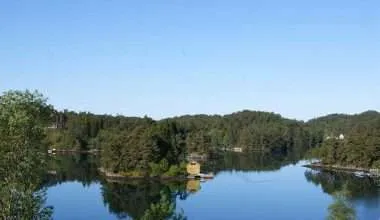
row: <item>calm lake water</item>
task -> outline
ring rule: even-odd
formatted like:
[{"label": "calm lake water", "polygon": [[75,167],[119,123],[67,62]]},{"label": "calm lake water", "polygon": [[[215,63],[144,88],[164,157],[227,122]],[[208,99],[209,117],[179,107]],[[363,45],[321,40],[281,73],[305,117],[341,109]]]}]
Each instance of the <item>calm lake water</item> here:
[{"label": "calm lake water", "polygon": [[332,193],[341,189],[345,183],[352,194],[352,200],[359,219],[380,220],[380,185],[375,180],[364,178],[357,178],[351,174],[315,171],[302,167],[305,162],[280,156],[272,157],[256,154],[245,156],[238,154],[230,154],[218,160],[210,162],[203,166],[205,170],[215,171],[216,175],[215,179],[204,182],[193,180],[185,182],[153,182],[145,181],[109,182],[100,177],[97,172],[98,162],[96,156],[82,155],[61,155],[52,157],[49,166],[50,174],[46,176],[45,183],[47,187],[47,199],[46,204],[54,207],[54,219],[133,219],[140,218],[152,203],[158,203],[162,194],[167,195],[175,205],[178,212],[183,211],[184,215],[190,219],[284,219],[317,220],[326,218],[328,206],[332,203]]}]

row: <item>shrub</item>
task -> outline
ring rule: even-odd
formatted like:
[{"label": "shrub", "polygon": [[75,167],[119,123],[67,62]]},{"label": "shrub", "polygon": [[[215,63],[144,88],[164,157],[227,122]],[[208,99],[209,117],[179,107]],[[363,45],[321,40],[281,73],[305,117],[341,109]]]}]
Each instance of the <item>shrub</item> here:
[{"label": "shrub", "polygon": [[167,160],[166,159],[162,159],[159,163],[160,168],[162,172],[166,172],[169,168],[169,164]]},{"label": "shrub", "polygon": [[380,160],[375,161],[372,165],[372,168],[376,169],[380,169]]},{"label": "shrub", "polygon": [[160,165],[152,162],[150,163],[149,164],[150,169],[151,173],[150,171],[150,176],[154,177],[156,176],[160,176],[163,172],[162,173]]},{"label": "shrub", "polygon": [[176,176],[182,176],[186,174],[186,163],[182,163],[179,165],[174,165],[170,166],[169,170],[164,174],[167,176],[173,177]]},{"label": "shrub", "polygon": [[169,169],[165,174],[165,176],[169,176],[171,177],[178,176],[180,172],[180,168],[178,166],[174,165],[172,165],[172,167],[171,165]]}]

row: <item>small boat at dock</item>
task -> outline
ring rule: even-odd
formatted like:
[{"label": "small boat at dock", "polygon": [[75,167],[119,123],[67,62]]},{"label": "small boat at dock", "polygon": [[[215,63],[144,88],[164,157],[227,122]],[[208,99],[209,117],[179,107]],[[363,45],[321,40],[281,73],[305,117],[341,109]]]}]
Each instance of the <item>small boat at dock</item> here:
[{"label": "small boat at dock", "polygon": [[200,173],[199,176],[200,178],[205,179],[213,179],[214,178],[214,174],[213,173],[205,174]]}]

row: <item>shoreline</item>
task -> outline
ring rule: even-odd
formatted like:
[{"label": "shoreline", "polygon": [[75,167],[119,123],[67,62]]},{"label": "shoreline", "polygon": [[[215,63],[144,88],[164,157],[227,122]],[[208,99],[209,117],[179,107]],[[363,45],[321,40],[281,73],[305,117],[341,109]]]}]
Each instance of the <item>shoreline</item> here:
[{"label": "shoreline", "polygon": [[90,154],[97,154],[102,151],[100,150],[95,149],[89,150],[83,150],[67,149],[54,149],[56,150],[48,149],[51,150],[51,154],[54,153],[73,153]]},{"label": "shoreline", "polygon": [[116,173],[110,172],[102,168],[99,168],[98,170],[106,179],[107,180],[166,180],[181,181],[186,180],[189,178],[186,176],[179,176],[175,177],[167,176],[155,176],[153,177],[148,175],[140,176],[128,176]]},{"label": "shoreline", "polygon": [[314,162],[316,163],[306,164],[308,165],[303,165],[303,167],[314,169],[320,169],[336,171],[346,172],[354,174],[356,172],[363,172],[367,174],[372,177],[380,177],[380,170],[373,169],[367,168],[350,166],[346,166],[330,164],[323,164],[319,162]]}]

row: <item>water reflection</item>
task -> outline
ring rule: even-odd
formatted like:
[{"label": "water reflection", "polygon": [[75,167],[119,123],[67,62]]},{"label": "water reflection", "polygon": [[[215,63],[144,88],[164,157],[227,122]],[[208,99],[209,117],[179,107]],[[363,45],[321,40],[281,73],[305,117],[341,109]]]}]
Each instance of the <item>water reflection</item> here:
[{"label": "water reflection", "polygon": [[[63,154],[51,155],[48,159],[48,171],[43,183],[44,186],[52,186],[66,182],[73,181],[81,182],[85,187],[92,183],[101,181],[102,179],[98,171],[99,163],[99,159],[98,155],[70,153]],[[285,165],[296,164],[299,158],[295,158],[290,155],[276,155],[255,153],[251,154],[244,154],[231,152],[217,158],[202,163],[202,172],[212,172],[217,173],[223,171],[230,171],[234,170],[243,171],[256,171],[261,172],[278,170]]]},{"label": "water reflection", "polygon": [[332,171],[322,170],[313,170],[309,169],[305,171],[305,177],[307,181],[321,187],[324,193],[331,195],[343,189],[349,191],[350,195],[350,199],[354,202],[364,202],[366,207],[380,207],[380,193],[379,189],[380,185],[379,180],[372,178],[361,178],[357,177],[353,174],[349,173]]},{"label": "water reflection", "polygon": [[[101,183],[101,194],[103,198],[104,205],[108,207],[109,211],[120,219],[140,219],[147,216],[146,213],[154,205],[161,208],[160,213],[175,215],[175,205],[177,199],[183,200],[187,199],[189,195],[194,193],[200,189],[200,184],[199,180],[183,181],[169,181],[165,182],[159,181],[134,180],[124,181],[107,180],[100,175],[98,171],[99,159],[97,155],[81,154],[57,154],[49,157],[48,162],[48,171],[44,177],[41,188],[55,186],[67,182],[80,182],[84,187],[88,187],[93,183]],[[169,205],[164,209],[164,205],[167,201]],[[159,213],[156,212],[152,214],[158,215]],[[169,209],[173,206],[174,210]],[[165,197],[165,201],[161,200]]]},{"label": "water reflection", "polygon": [[246,154],[230,152],[224,155],[213,160],[207,161],[203,164],[205,166],[201,169],[205,172],[213,172],[217,173],[221,171],[231,171],[235,170],[242,171],[257,171],[259,172],[274,171],[278,170],[282,167],[291,164],[296,164],[301,158],[293,154],[278,154],[258,153],[254,153]]},{"label": "water reflection", "polygon": [[194,194],[196,193],[201,189],[200,180],[195,179],[191,179],[187,181],[186,188],[187,192],[192,193],[190,194]]},{"label": "water reflection", "polygon": [[[56,185],[73,181],[79,182],[87,189],[97,189],[90,195],[91,199],[99,199],[99,204],[87,209],[94,212],[103,213],[105,219],[160,219],[156,216],[171,216],[177,219],[183,219],[186,214],[190,217],[203,217],[195,213],[199,212],[199,204],[206,206],[213,200],[223,200],[226,192],[231,199],[231,202],[238,198],[233,197],[242,195],[242,191],[247,190],[244,194],[249,192],[253,195],[261,195],[267,199],[276,199],[270,202],[263,200],[258,201],[255,196],[245,198],[249,204],[254,204],[264,210],[274,204],[283,197],[287,198],[292,187],[285,186],[289,181],[293,184],[298,184],[299,188],[310,189],[311,184],[323,188],[317,192],[310,190],[306,192],[310,195],[317,196],[323,192],[330,195],[342,189],[345,184],[352,193],[352,199],[358,203],[362,203],[363,211],[376,210],[380,205],[376,182],[372,179],[358,178],[351,174],[305,170],[300,166],[292,166],[279,170],[284,166],[297,163],[299,158],[287,155],[250,154],[228,153],[222,157],[202,163],[202,172],[216,172],[216,179],[206,184],[198,180],[178,181],[153,181],[131,180],[125,181],[105,180],[97,171],[99,158],[95,155],[83,155],[77,154],[57,155],[49,158],[48,165],[49,170],[44,179],[44,186],[57,186],[56,195],[61,196],[61,188]],[[249,176],[249,181],[242,182],[236,179],[242,178],[243,172],[224,173],[232,170],[248,172],[244,175]],[[238,184],[240,188],[234,188],[232,192],[219,191],[232,183]],[[319,218],[323,218],[329,204],[320,205]],[[246,217],[251,214],[260,215],[260,212],[249,212],[246,216],[242,214],[237,214],[237,219]],[[279,186],[277,182],[269,182],[264,180],[280,178],[283,184]],[[290,208],[282,212],[292,217],[295,211]],[[219,205],[228,211],[228,206],[233,206],[227,201]],[[186,211],[181,214],[175,211],[177,207],[183,207]],[[67,219],[71,217],[61,213],[56,218]],[[360,213],[361,217],[373,218],[374,212],[370,216]],[[61,209],[64,213],[67,208],[66,204],[60,205]],[[235,207],[228,212],[233,216],[234,210],[240,207]],[[329,200],[324,200],[320,198],[319,203],[330,202]],[[264,184],[253,187],[252,182]],[[193,208],[189,208],[186,204],[193,204]],[[75,193],[81,193],[80,189],[76,189]],[[297,197],[303,203],[302,196]],[[261,217],[269,218],[271,216],[263,215]]]},{"label": "water reflection", "polygon": [[43,185],[49,187],[59,184],[72,181],[76,181],[81,182],[84,186],[88,186],[92,183],[101,181],[98,170],[99,164],[99,157],[96,155],[87,154],[69,153],[64,154],[50,155],[48,159],[47,167],[47,174],[43,180]]},{"label": "water reflection", "polygon": [[172,181],[168,182],[154,181],[139,181],[120,182],[112,182],[106,181],[102,182],[102,193],[104,202],[108,207],[110,212],[118,216],[118,218],[125,218],[130,217],[134,219],[140,219],[153,204],[158,204],[163,196],[167,198],[171,204],[175,205],[177,198],[181,200],[187,199],[190,193],[187,189],[187,183],[184,181]]}]

